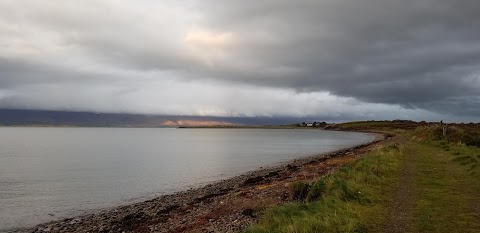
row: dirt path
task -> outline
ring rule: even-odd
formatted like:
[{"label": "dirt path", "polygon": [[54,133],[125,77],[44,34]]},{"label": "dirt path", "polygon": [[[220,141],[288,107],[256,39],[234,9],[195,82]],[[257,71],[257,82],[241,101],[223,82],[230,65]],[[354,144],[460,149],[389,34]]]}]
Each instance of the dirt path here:
[{"label": "dirt path", "polygon": [[385,226],[385,232],[392,233],[397,233],[412,232],[412,213],[414,197],[414,186],[413,184],[415,168],[415,158],[417,157],[416,152],[410,149],[406,149],[404,153],[404,162],[402,166],[400,174],[400,178],[397,185],[397,188],[394,192],[389,209]]}]

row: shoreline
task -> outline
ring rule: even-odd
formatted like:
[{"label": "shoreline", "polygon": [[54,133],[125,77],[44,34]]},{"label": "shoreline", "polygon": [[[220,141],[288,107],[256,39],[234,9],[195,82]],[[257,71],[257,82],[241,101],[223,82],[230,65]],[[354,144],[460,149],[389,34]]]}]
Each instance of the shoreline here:
[{"label": "shoreline", "polygon": [[[355,158],[363,154],[362,150],[367,150],[372,146],[391,137],[391,135],[383,134],[376,132],[364,132],[374,135],[374,141],[326,153],[307,156],[245,173],[228,179],[220,180],[204,186],[157,197],[144,201],[105,209],[93,210],[87,214],[40,224],[34,227],[12,229],[12,232],[120,232],[143,232],[147,231],[164,232],[200,232],[204,229],[223,232],[235,232],[255,222],[257,218],[257,213],[269,206],[293,201],[288,193],[288,184],[296,179],[311,180],[328,173],[345,164],[341,159],[337,163],[329,164],[333,159],[346,157]],[[305,169],[316,164],[325,165],[323,170],[305,173]],[[260,198],[263,203],[258,203]]]}]

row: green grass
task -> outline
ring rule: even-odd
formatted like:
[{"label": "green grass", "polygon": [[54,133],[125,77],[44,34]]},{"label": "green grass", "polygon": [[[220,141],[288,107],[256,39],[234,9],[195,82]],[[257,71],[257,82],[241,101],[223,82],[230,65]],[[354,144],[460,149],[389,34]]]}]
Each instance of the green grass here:
[{"label": "green grass", "polygon": [[[393,129],[389,132],[399,132],[404,136],[408,135],[412,140],[397,140],[401,145],[395,144],[379,148],[353,163],[340,169],[335,173],[323,177],[311,184],[298,183],[292,186],[300,202],[270,208],[264,212],[259,223],[244,231],[249,233],[266,232],[284,232],[288,233],[315,232],[384,232],[396,219],[387,216],[400,204],[408,207],[399,209],[406,212],[402,220],[409,226],[407,230],[413,232],[480,232],[480,170],[480,147],[476,146],[475,136],[469,135],[469,130],[452,128],[449,132],[448,138],[443,138],[437,127],[421,127],[409,134]],[[408,192],[409,197],[399,201],[397,191],[406,186],[413,191]],[[377,122],[360,123],[363,124],[374,124],[378,126],[387,123]],[[352,123],[352,127],[364,127],[358,123]],[[410,174],[408,179],[404,179],[405,174]]]},{"label": "green grass", "polygon": [[480,214],[475,208],[480,207],[480,180],[470,175],[468,165],[472,163],[469,159],[460,155],[453,155],[457,152],[447,151],[441,147],[436,147],[431,144],[427,144],[409,143],[406,147],[416,155],[414,159],[416,170],[414,177],[414,182],[415,192],[413,213],[415,217],[415,225],[418,232],[480,232],[480,223],[478,220]]},{"label": "green grass", "polygon": [[407,153],[414,153],[409,162],[415,165],[413,184],[415,190],[412,212],[416,232],[480,232],[480,194],[480,148],[475,146],[469,146],[465,143],[476,146],[476,129],[472,128],[449,127],[445,138],[442,127],[435,126],[433,127],[419,127],[411,135],[412,140],[405,145]]},{"label": "green grass", "polygon": [[263,214],[261,222],[257,225],[251,227],[245,231],[250,233],[257,232],[346,232],[366,232],[373,222],[369,222],[367,216],[371,216],[373,212],[378,211],[377,203],[382,202],[387,196],[383,194],[394,184],[395,175],[398,168],[398,155],[402,153],[398,145],[392,145],[377,150],[352,164],[339,169],[336,173],[323,177],[316,182],[312,184],[306,197],[307,203],[295,203],[269,209]]},{"label": "green grass", "polygon": [[406,130],[411,130],[416,128],[419,124],[414,122],[408,121],[403,121],[398,120],[394,121],[366,121],[350,122],[332,125],[328,128],[346,130],[359,130],[378,131],[391,132],[389,133],[403,132]]},{"label": "green grass", "polygon": [[455,163],[464,167],[465,170],[478,181],[480,182],[480,148],[472,146],[467,146],[463,144],[446,144],[438,143],[433,142],[432,145],[439,147],[443,149],[451,155],[451,160]]},{"label": "green grass", "polygon": [[454,127],[449,128],[446,139],[443,135],[440,127],[422,127],[417,129],[412,138],[416,141],[419,141],[434,147],[444,150],[446,153],[451,155],[451,160],[458,165],[463,166],[470,175],[480,181],[480,130],[473,128],[465,129]]},{"label": "green grass", "polygon": [[351,128],[366,127],[372,127],[385,126],[389,126],[393,123],[390,121],[363,121],[359,122],[351,122],[339,124],[339,127],[345,129]]},{"label": "green grass", "polygon": [[476,127],[465,127],[463,128],[459,126],[449,126],[447,129],[446,134],[443,133],[443,126],[424,126],[422,127],[418,127],[413,134],[417,141],[426,142],[431,142],[455,144],[463,144],[467,146],[472,146],[480,148],[480,128]]}]

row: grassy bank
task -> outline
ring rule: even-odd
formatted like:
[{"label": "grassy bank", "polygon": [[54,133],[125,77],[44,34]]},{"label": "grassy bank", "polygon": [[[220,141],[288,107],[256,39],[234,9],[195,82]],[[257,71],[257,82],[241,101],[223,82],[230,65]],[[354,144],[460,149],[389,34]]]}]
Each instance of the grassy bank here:
[{"label": "grassy bank", "polygon": [[[270,209],[265,212],[259,225],[252,227],[245,232],[364,232],[371,226],[366,216],[370,216],[379,209],[377,204],[388,197],[382,194],[387,192],[395,181],[399,166],[398,155],[402,153],[402,149],[396,144],[377,149],[367,156],[353,164],[344,167],[335,173],[321,178],[313,184],[295,185],[291,187],[307,187],[306,195],[299,195],[305,198],[302,203],[296,203]],[[302,192],[305,188],[291,191],[295,193]]]},{"label": "grassy bank", "polygon": [[[312,184],[292,184],[291,192],[300,202],[270,208],[264,212],[259,223],[244,232],[480,232],[480,149],[477,145],[477,135],[475,129],[453,127],[448,129],[446,137],[441,126],[418,126],[413,129],[401,122],[401,128],[383,123],[373,122],[371,129],[393,132],[399,135],[391,142],[380,147],[351,164],[340,169],[335,173],[321,178]],[[360,127],[364,130],[369,128],[369,122],[349,124],[346,128]]]},{"label": "grassy bank", "polygon": [[445,154],[449,154],[451,161],[458,165],[463,167],[469,174],[471,176],[476,178],[480,183],[480,128],[476,127],[463,129],[464,128],[452,127],[448,128],[446,135],[443,135],[442,128],[440,127],[420,127],[413,133],[412,140],[424,144],[443,150]]}]

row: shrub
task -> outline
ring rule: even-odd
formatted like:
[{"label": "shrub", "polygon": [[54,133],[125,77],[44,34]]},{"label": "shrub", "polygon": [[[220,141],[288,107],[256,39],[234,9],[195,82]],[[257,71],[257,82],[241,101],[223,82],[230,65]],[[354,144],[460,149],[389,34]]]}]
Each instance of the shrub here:
[{"label": "shrub", "polygon": [[328,175],[321,178],[312,185],[309,192],[308,193],[306,199],[309,203],[310,202],[320,199],[326,191],[327,189],[327,180],[332,176]]},{"label": "shrub", "polygon": [[309,184],[302,182],[296,182],[292,184],[291,188],[291,192],[294,199],[299,200],[304,200],[307,196],[308,193],[310,189],[310,184]]}]

